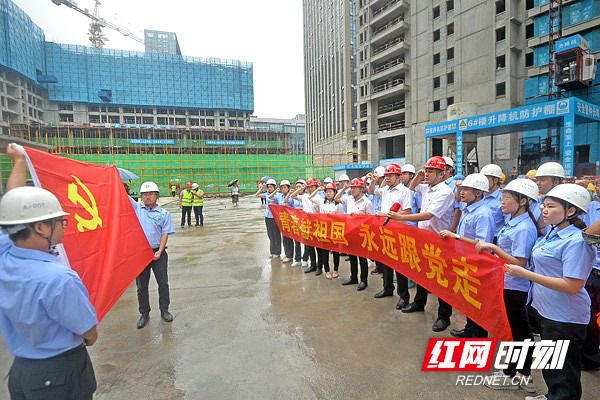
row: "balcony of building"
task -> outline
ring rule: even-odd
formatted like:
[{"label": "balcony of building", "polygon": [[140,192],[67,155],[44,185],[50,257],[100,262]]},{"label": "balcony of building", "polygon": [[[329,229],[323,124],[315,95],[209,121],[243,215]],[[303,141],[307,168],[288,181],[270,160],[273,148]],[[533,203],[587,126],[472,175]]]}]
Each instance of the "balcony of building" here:
[{"label": "balcony of building", "polygon": [[379,134],[405,128],[405,119],[401,118],[403,119],[398,118],[398,119],[387,120],[387,119],[378,121],[378,130],[377,130]]},{"label": "balcony of building", "polygon": [[396,57],[388,61],[382,62],[384,63],[374,65],[372,70],[370,80],[380,80],[386,78],[393,75],[397,75],[401,73],[407,72],[409,69],[409,65],[405,62],[403,54],[402,56]]},{"label": "balcony of building", "polygon": [[409,24],[404,20],[404,15],[400,15],[381,25],[372,24],[371,43],[372,46],[375,47],[382,43],[389,41],[391,37],[396,36],[400,32],[405,32],[409,28]]},{"label": "balcony of building", "polygon": [[388,21],[393,19],[409,8],[409,3],[405,0],[390,0],[392,1],[383,2],[377,1],[372,4],[371,7],[372,12],[370,22],[372,25],[384,23]]},{"label": "balcony of building", "polygon": [[405,101],[403,97],[399,99],[394,99],[379,103],[377,109],[378,114],[378,118],[394,118],[399,116],[403,117],[399,119],[404,120],[405,108]]},{"label": "balcony of building", "polygon": [[376,47],[374,45],[372,48],[371,62],[380,62],[386,59],[391,58],[402,55],[409,47],[404,38],[400,36],[390,40]]},{"label": "balcony of building", "polygon": [[382,82],[374,83],[372,84],[374,85],[371,92],[370,100],[383,100],[391,97],[400,93],[403,93],[409,90],[409,85],[405,81],[403,77],[396,77],[396,78]]}]

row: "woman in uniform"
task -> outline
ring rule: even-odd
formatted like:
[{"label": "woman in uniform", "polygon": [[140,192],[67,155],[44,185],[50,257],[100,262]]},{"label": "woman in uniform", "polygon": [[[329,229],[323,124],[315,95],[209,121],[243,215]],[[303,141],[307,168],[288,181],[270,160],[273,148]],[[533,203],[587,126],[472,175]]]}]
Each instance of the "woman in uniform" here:
[{"label": "woman in uniform", "polygon": [[266,194],[264,191],[264,186],[260,187],[255,194],[255,196],[265,199],[266,203],[265,222],[270,243],[270,254],[269,258],[279,258],[281,251],[281,234],[269,207],[270,204],[277,204],[277,200],[271,199],[268,196],[275,191],[277,185],[275,179],[269,179],[266,183]]}]

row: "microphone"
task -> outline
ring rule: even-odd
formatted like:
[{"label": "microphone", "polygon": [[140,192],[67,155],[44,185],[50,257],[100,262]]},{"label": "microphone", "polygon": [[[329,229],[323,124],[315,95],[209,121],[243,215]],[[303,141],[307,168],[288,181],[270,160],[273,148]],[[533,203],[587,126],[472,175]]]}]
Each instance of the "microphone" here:
[{"label": "microphone", "polygon": [[[396,212],[400,210],[401,206],[400,203],[395,203],[390,207],[390,211]],[[389,222],[390,218],[391,217],[386,217],[385,222],[384,220],[383,226],[384,226]]]}]

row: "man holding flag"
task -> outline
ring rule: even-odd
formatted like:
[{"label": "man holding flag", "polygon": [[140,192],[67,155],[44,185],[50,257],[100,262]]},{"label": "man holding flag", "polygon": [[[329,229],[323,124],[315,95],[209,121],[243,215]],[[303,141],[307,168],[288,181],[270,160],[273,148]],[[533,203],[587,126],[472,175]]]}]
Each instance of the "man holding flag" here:
[{"label": "man holding flag", "polygon": [[168,256],[165,250],[169,234],[175,233],[170,213],[160,207],[157,203],[159,196],[159,189],[155,182],[144,182],[141,187],[140,192],[143,204],[136,202],[130,198],[133,207],[154,254],[154,258],[140,274],[136,279],[139,310],[141,316],[137,324],[138,329],[145,327],[149,320],[150,309],[148,287],[150,276],[150,270],[152,270],[158,285],[159,299],[159,306],[163,320],[172,323],[173,317],[168,310],[170,302],[167,270]]},{"label": "man holding flag", "polygon": [[98,336],[96,329],[98,322],[95,309],[90,302],[88,293],[77,273],[64,265],[51,248],[62,242],[64,230],[68,222],[57,198],[51,193],[41,188],[25,186],[26,172],[25,154],[12,144],[7,147],[7,154],[15,163],[7,184],[7,193],[0,203],[0,225],[4,234],[0,235],[0,325],[0,331],[15,359],[9,373],[9,391],[12,399],[42,398],[47,399],[89,399],[97,388],[93,367],[86,348],[94,344]]}]

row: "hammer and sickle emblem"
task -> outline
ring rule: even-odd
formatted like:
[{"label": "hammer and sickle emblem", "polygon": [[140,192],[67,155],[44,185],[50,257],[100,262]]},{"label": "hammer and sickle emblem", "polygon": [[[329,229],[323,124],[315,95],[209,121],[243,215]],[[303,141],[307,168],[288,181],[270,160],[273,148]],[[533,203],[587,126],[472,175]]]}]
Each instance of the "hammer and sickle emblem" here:
[{"label": "hammer and sickle emblem", "polygon": [[[75,218],[77,222],[77,230],[84,233],[84,229],[93,230],[97,229],[98,226],[102,227],[102,219],[99,218],[95,198],[86,186],[75,176],[71,175],[77,183],[68,183],[68,198],[76,205],[81,204],[92,218],[90,219],[85,219],[76,213]],[[89,202],[84,199],[78,192],[78,185],[87,195]]]}]

